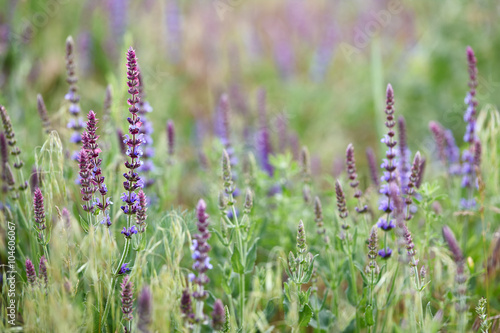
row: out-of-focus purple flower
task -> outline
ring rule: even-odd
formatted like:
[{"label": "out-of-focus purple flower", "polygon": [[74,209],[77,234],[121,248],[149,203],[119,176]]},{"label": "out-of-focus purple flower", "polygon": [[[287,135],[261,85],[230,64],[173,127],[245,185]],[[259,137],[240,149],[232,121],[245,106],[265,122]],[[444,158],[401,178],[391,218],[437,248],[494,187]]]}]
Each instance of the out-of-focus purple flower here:
[{"label": "out-of-focus purple flower", "polygon": [[460,155],[460,151],[455,142],[453,134],[450,129],[446,129],[443,133],[445,142],[446,143],[445,148],[445,155],[447,159],[449,167],[449,174],[456,175],[460,173],[460,167],[459,163]]},{"label": "out-of-focus purple flower", "polygon": [[366,155],[370,171],[370,176],[373,183],[377,188],[380,187],[380,182],[379,175],[377,170],[377,166],[375,154],[371,148],[367,148],[366,151]]},{"label": "out-of-focus purple flower", "polygon": [[354,146],[351,144],[349,144],[346,150],[346,165],[348,177],[350,181],[350,186],[355,190],[354,196],[358,201],[358,207],[355,208],[358,213],[365,213],[368,209],[367,205],[362,205],[361,200],[362,192],[359,188],[359,183],[357,175],[356,164],[354,154]]},{"label": "out-of-focus purple flower", "polygon": [[226,321],[224,307],[222,301],[218,298],[214,303],[212,315],[212,328],[215,330],[220,330]]},{"label": "out-of-focus purple flower", "polygon": [[178,0],[168,0],[166,6],[166,16],[167,38],[167,43],[169,59],[172,63],[177,64],[181,60],[182,50],[182,17],[181,10],[179,6]]},{"label": "out-of-focus purple flower", "polygon": [[138,297],[138,305],[137,309],[138,315],[138,328],[139,332],[145,333],[149,333],[149,327],[151,323],[151,318],[153,310],[153,299],[151,290],[149,286],[145,285],[142,289]]},{"label": "out-of-focus purple flower", "polygon": [[188,320],[192,320],[194,317],[192,306],[191,294],[187,288],[183,290],[181,298],[181,311],[184,317],[185,316]]},{"label": "out-of-focus purple flower", "polygon": [[68,124],[67,127],[73,130],[73,133],[71,137],[71,142],[78,144],[81,142],[81,137],[80,133],[84,125],[83,121],[80,116],[80,104],[79,106],[80,97],[78,94],[78,89],[77,85],[78,79],[75,72],[76,66],[74,60],[75,56],[74,53],[75,47],[74,42],[71,36],[69,36],[66,41],[66,62],[67,78],[66,80],[69,85],[69,90],[65,97],[66,100],[69,101],[69,105],[68,109],[72,117],[72,118]]},{"label": "out-of-focus purple flower", "polygon": [[[410,174],[409,182],[406,191],[405,205],[408,207],[412,204],[412,197],[415,192],[416,183],[417,185],[421,166],[421,159],[420,154],[418,151],[415,155]],[[407,209],[405,220],[409,221],[412,217],[410,209]]]},{"label": "out-of-focus purple flower", "polygon": [[145,194],[141,189],[138,193],[139,203],[139,208],[137,212],[137,222],[139,230],[138,231],[143,234],[146,228],[146,222],[147,214],[146,216],[147,210],[147,199]]},{"label": "out-of-focus purple flower", "polygon": [[167,140],[168,154],[170,159],[172,159],[174,155],[175,151],[175,128],[174,124],[172,120],[168,120],[167,125]]},{"label": "out-of-focus purple flower", "polygon": [[429,124],[429,128],[432,133],[433,134],[436,145],[436,147],[438,151],[438,155],[441,161],[445,164],[446,164],[445,148],[445,136],[443,127],[438,123],[432,120]]},{"label": "out-of-focus purple flower", "polygon": [[125,276],[122,281],[121,286],[121,310],[123,314],[123,319],[130,322],[133,318],[133,298],[134,286],[132,282],[129,277],[130,276]]},{"label": "out-of-focus purple flower", "polygon": [[257,100],[259,116],[259,130],[257,138],[257,142],[256,146],[258,153],[259,159],[263,170],[271,177],[272,177],[274,171],[269,159],[272,153],[272,149],[270,139],[269,131],[267,123],[266,98],[266,92],[264,88],[260,88],[257,93]]},{"label": "out-of-focus purple flower", "polygon": [[398,159],[399,165],[398,170],[400,178],[400,187],[405,191],[407,186],[410,170],[410,165],[409,167],[410,159],[410,153],[407,144],[406,123],[404,117],[400,116],[398,119],[399,141],[399,151],[398,149],[399,154]]},{"label": "out-of-focus purple flower", "polygon": [[123,36],[126,30],[128,21],[129,0],[109,0],[108,5],[108,9],[109,19],[108,21],[110,25],[111,35],[109,39],[109,47],[113,47],[111,48],[112,54],[116,54],[116,52],[119,48],[122,42]]},{"label": "out-of-focus purple flower", "polygon": [[454,234],[450,228],[447,225],[443,226],[442,231],[443,237],[451,251],[454,258],[455,262],[461,261],[464,259],[462,251],[456,239]]},{"label": "out-of-focus purple flower", "polygon": [[153,127],[148,118],[148,113],[152,112],[153,110],[149,103],[145,101],[146,96],[144,86],[144,82],[143,78],[139,70],[138,75],[138,92],[139,90],[138,98],[139,102],[137,104],[138,112],[141,125],[138,133],[141,135],[141,145],[144,152],[143,156],[143,164],[138,169],[138,171],[143,173],[144,186],[148,187],[154,184],[154,179],[149,176],[150,172],[154,170],[154,165],[151,159],[154,156],[155,152],[153,145],[153,137],[152,139]]},{"label": "out-of-focus purple flower", "polygon": [[28,257],[25,262],[27,279],[30,285],[33,286],[35,284],[37,277],[36,273],[35,268],[32,262]]},{"label": "out-of-focus purple flower", "polygon": [[309,73],[313,81],[318,82],[323,81],[326,74],[327,74],[330,63],[333,55],[335,39],[336,39],[336,30],[334,26],[330,25],[326,30],[315,52]]},{"label": "out-of-focus purple flower", "polygon": [[465,142],[469,143],[469,149],[462,152],[462,187],[467,188],[468,198],[461,199],[461,207],[464,209],[471,209],[475,207],[475,200],[472,196],[473,189],[475,184],[474,155],[475,141],[478,140],[475,129],[477,108],[476,89],[478,84],[477,79],[477,68],[476,64],[477,60],[471,47],[469,46],[466,51],[468,64],[469,80],[469,91],[466,96],[464,101],[467,106],[464,117],[464,121],[467,123],[466,130],[464,137]]},{"label": "out-of-focus purple flower", "polygon": [[46,288],[48,286],[48,282],[47,263],[47,259],[42,255],[39,262],[39,274],[43,281]]},{"label": "out-of-focus purple flower", "polygon": [[[8,145],[10,148],[10,155],[17,156],[16,160],[13,165],[15,169],[20,169],[23,167],[24,163],[20,158],[21,151],[17,145],[17,143],[11,120],[4,106],[0,104],[0,117],[2,121],[4,129],[5,136],[7,140]],[[25,183],[20,185],[19,188],[21,190],[26,190],[28,186],[26,181]]]},{"label": "out-of-focus purple flower", "polygon": [[41,94],[37,94],[37,107],[42,123],[42,125],[46,132],[47,134],[50,130],[50,122],[45,104],[43,98]]}]

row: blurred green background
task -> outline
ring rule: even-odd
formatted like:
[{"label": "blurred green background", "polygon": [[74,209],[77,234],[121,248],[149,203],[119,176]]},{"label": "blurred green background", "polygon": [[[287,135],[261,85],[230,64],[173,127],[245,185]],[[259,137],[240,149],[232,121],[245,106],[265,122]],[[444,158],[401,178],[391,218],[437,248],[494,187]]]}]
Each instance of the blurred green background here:
[{"label": "blurred green background", "polygon": [[428,125],[429,120],[437,120],[453,131],[460,146],[465,126],[462,118],[468,78],[465,51],[467,44],[475,50],[479,69],[479,97],[480,109],[489,103],[498,105],[500,101],[499,87],[500,31],[498,20],[500,9],[499,1],[299,1],[252,1],[236,0],[180,1],[67,0],[25,1],[2,0],[0,4],[0,102],[7,106],[24,151],[31,152],[45,140],[36,109],[36,93],[43,95],[53,123],[61,136],[67,136],[64,96],[68,88],[65,79],[65,39],[71,34],[75,40],[81,104],[84,114],[92,108],[101,118],[106,84],[114,88],[113,126],[126,128],[125,51],[131,44],[137,51],[148,100],[154,110],[150,115],[154,125],[157,154],[162,157],[166,153],[165,122],[173,118],[177,128],[177,149],[180,159],[196,161],[196,138],[205,144],[213,131],[214,111],[221,92],[229,92],[231,98],[233,137],[243,140],[243,125],[257,123],[256,94],[258,88],[266,88],[268,95],[268,119],[275,152],[278,148],[277,122],[286,119],[291,134],[295,132],[301,145],[307,145],[313,157],[313,170],[333,173],[349,142],[355,143],[361,165],[366,164],[362,153],[369,145],[381,154],[380,138],[383,134],[384,88],[389,81],[395,89],[397,114],[407,118],[409,149],[430,153],[432,146]]}]

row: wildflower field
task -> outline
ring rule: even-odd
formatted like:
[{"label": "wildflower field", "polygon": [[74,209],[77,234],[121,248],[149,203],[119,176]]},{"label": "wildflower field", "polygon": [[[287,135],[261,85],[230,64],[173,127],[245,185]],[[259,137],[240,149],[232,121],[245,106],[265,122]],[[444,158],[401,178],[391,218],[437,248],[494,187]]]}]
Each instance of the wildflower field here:
[{"label": "wildflower field", "polygon": [[0,230],[1,332],[383,332],[500,332],[500,144],[500,33],[498,1],[356,1],[128,0],[0,0]]}]

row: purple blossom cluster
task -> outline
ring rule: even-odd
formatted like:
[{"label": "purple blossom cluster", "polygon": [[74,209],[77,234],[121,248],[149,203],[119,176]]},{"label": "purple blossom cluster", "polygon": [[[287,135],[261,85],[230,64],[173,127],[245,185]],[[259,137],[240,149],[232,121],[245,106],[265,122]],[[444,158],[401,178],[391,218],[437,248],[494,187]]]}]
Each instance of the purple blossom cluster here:
[{"label": "purple blossom cluster", "polygon": [[[69,102],[69,108],[68,110],[71,116],[71,119],[66,126],[73,131],[70,140],[73,143],[78,144],[82,141],[81,130],[86,126],[80,115],[81,110],[79,105],[80,97],[78,94],[78,89],[77,85],[78,79],[75,72],[76,66],[74,60],[75,57],[74,52],[75,47],[74,42],[71,36],[69,36],[66,41],[66,62],[67,78],[66,80],[69,85],[68,93],[65,95],[65,99]],[[78,158],[78,154],[76,151],[73,156],[75,160]]]},{"label": "purple blossom cluster", "polygon": [[43,195],[40,189],[38,188],[37,188],[34,193],[34,198],[33,202],[34,210],[35,225],[37,232],[38,230],[38,235],[39,239],[43,241],[43,232],[46,228],[46,222],[44,204],[44,200]]},{"label": "purple blossom cluster", "polygon": [[140,117],[141,124],[139,132],[142,136],[142,140],[141,145],[144,153],[142,157],[143,161],[142,165],[138,169],[138,171],[144,174],[143,177],[144,187],[148,187],[154,184],[154,179],[147,176],[154,170],[154,165],[151,159],[154,157],[155,151],[153,145],[153,141],[152,137],[153,129],[152,123],[147,119],[147,114],[153,111],[153,109],[149,103],[145,99],[144,83],[142,76],[139,71],[138,78],[139,83],[138,88],[139,93],[138,96],[139,101],[137,102],[138,113]]},{"label": "purple blossom cluster", "polygon": [[477,108],[476,89],[478,84],[477,81],[477,61],[474,52],[471,47],[468,47],[466,52],[468,64],[469,80],[469,90],[464,101],[467,106],[464,116],[464,121],[467,123],[466,128],[466,132],[463,140],[469,144],[469,149],[462,151],[462,181],[461,183],[462,187],[467,189],[468,198],[461,198],[460,206],[464,209],[473,209],[476,205],[475,199],[472,196],[473,189],[476,185],[475,176],[475,170],[474,159],[476,143],[479,140],[476,134],[476,120]]}]

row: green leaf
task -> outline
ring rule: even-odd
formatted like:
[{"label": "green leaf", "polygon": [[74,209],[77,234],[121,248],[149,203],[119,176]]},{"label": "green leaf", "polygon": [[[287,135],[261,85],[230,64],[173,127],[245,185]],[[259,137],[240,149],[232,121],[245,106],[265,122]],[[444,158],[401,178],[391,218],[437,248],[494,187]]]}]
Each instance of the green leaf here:
[{"label": "green leaf", "polygon": [[373,310],[372,306],[370,305],[368,305],[365,310],[365,319],[367,326],[372,326],[374,325]]},{"label": "green leaf", "polygon": [[214,232],[219,240],[224,246],[228,246],[228,243],[227,242],[222,236],[219,232],[218,230],[214,229],[212,229],[212,232]]},{"label": "green leaf", "polygon": [[299,313],[299,326],[304,327],[308,326],[313,314],[311,307],[307,304],[305,304],[303,308]]},{"label": "green leaf", "polygon": [[319,255],[315,255],[309,264],[308,268],[307,268],[302,280],[301,281],[302,284],[308,283],[312,276],[314,269],[314,264],[315,258]]},{"label": "green leaf", "polygon": [[239,274],[243,274],[244,272],[244,268],[241,262],[241,256],[237,246],[234,246],[234,250],[232,255],[231,258],[231,262],[234,273],[235,272]]},{"label": "green leaf", "polygon": [[249,250],[248,250],[246,258],[246,262],[245,273],[251,273],[253,270],[255,264],[256,258],[256,256],[257,242],[259,238],[257,238],[253,243]]}]

